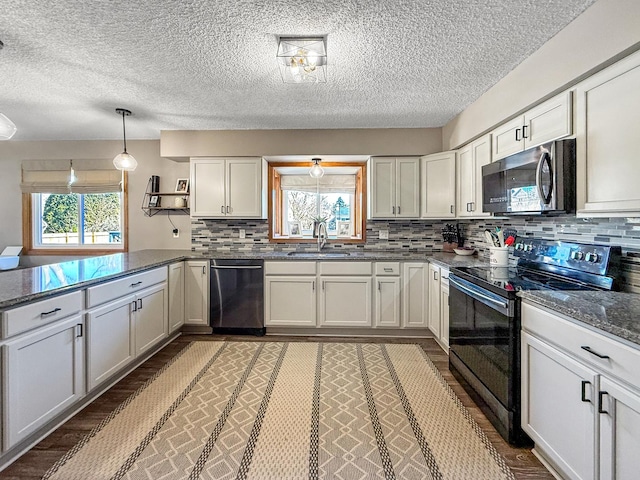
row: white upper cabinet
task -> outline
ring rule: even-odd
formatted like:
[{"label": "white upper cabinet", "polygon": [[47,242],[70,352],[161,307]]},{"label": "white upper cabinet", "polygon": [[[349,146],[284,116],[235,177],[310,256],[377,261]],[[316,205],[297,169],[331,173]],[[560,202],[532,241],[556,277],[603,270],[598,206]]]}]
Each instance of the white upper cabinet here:
[{"label": "white upper cabinet", "polygon": [[490,135],[485,135],[458,150],[457,155],[456,181],[457,201],[457,216],[462,217],[486,217],[491,215],[482,211],[482,167],[491,162],[491,139]]},{"label": "white upper cabinet", "polygon": [[455,163],[456,155],[454,151],[449,151],[421,157],[421,218],[450,218],[455,217],[456,213],[455,206],[456,190],[455,177]]},{"label": "white upper cabinet", "polygon": [[191,162],[191,217],[217,218],[222,217],[257,218],[263,217],[262,158],[193,158]]},{"label": "white upper cabinet", "polygon": [[640,125],[640,51],[620,61],[579,84],[576,89],[577,119],[576,139],[577,163],[577,210],[579,216],[620,216],[637,215],[640,210],[640,190],[637,183],[640,178],[640,162],[638,158],[637,130]]},{"label": "white upper cabinet", "polygon": [[420,214],[420,198],[419,171],[420,159],[416,157],[389,158],[385,157],[372,157],[370,173],[370,197],[369,208],[370,218],[418,218]]},{"label": "white upper cabinet", "polygon": [[567,136],[572,134],[571,122],[572,118],[571,101],[571,92],[567,91],[542,103],[528,111],[524,114],[498,127],[492,132],[493,144],[493,161],[541,144],[550,141]]}]

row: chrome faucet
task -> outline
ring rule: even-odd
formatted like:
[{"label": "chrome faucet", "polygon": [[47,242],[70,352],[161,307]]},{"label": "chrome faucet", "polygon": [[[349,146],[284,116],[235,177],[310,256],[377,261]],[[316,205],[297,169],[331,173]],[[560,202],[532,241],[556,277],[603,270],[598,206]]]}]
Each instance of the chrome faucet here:
[{"label": "chrome faucet", "polygon": [[327,242],[327,228],[325,222],[319,222],[317,230],[317,238],[318,252],[320,252]]}]

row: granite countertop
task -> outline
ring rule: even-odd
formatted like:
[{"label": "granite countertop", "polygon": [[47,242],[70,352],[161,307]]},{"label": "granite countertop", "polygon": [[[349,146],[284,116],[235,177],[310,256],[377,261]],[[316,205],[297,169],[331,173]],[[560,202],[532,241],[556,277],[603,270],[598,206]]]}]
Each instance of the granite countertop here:
[{"label": "granite countertop", "polygon": [[517,293],[525,302],[538,304],[604,332],[625,341],[635,348],[640,348],[640,295],[632,293],[603,291],[552,291],[532,290]]}]

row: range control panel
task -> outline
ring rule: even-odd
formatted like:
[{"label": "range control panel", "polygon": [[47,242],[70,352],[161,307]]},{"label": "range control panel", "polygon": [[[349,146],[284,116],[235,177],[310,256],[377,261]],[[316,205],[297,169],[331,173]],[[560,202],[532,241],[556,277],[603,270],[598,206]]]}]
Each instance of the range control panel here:
[{"label": "range control panel", "polygon": [[514,247],[514,255],[523,261],[546,265],[548,270],[553,271],[553,267],[564,268],[600,275],[607,275],[614,263],[618,263],[621,252],[620,246],[593,245],[570,242],[518,237]]}]

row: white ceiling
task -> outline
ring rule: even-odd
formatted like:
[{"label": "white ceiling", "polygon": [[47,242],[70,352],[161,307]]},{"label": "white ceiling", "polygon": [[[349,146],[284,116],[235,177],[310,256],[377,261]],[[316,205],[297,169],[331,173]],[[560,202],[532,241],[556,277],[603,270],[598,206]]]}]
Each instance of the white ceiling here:
[{"label": "white ceiling", "polygon": [[[190,1],[128,0],[56,1],[0,0],[0,39],[6,46],[0,53],[0,110],[19,127],[14,140],[121,139],[122,129],[115,107],[129,108],[135,114],[127,119],[128,138],[157,139],[161,130],[430,127],[442,127],[596,0],[370,0],[194,0]],[[278,35],[304,35],[327,34],[328,82],[324,84],[283,84],[275,57]]]}]

